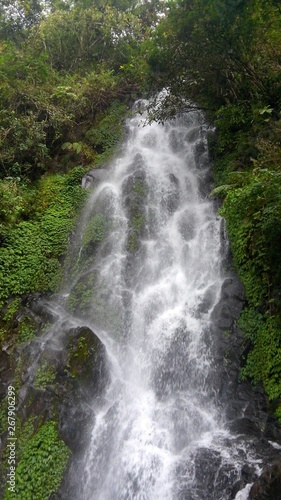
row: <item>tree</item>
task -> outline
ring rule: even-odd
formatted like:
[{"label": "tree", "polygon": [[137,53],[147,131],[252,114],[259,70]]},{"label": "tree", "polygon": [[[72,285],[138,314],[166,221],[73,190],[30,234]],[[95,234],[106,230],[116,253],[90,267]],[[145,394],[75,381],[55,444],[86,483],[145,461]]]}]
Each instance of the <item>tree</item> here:
[{"label": "tree", "polygon": [[67,11],[57,10],[45,18],[31,34],[33,46],[39,55],[43,51],[47,54],[52,67],[60,71],[74,72],[79,71],[88,71],[102,64],[106,64],[111,69],[118,70],[121,64],[126,63],[132,51],[140,41],[141,33],[141,28],[137,17],[130,13],[121,12],[111,7],[107,7],[103,10],[95,8],[82,8],[77,6]]},{"label": "tree", "polygon": [[30,27],[39,22],[44,8],[44,2],[41,0],[2,0],[0,7],[0,39],[7,40],[20,41],[25,33]]},{"label": "tree", "polygon": [[152,72],[152,78],[158,87],[169,86],[173,95],[195,100],[201,106],[215,110],[220,106],[237,102],[254,100],[276,106],[280,103],[280,87],[278,83],[280,76],[280,39],[280,9],[272,2],[264,0],[251,0],[250,2],[230,0],[192,0],[188,2],[180,0],[169,4],[169,12],[156,29],[153,43],[150,50],[149,61]]}]

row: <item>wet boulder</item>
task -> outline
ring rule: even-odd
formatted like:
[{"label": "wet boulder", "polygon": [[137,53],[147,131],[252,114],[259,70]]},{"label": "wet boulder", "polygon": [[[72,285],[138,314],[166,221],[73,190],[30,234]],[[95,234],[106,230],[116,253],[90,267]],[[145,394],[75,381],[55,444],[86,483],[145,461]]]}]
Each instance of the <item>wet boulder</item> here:
[{"label": "wet boulder", "polygon": [[107,378],[106,355],[105,347],[98,337],[87,327],[79,327],[69,331],[67,351],[68,355],[67,372],[72,377],[80,384],[82,390],[90,396],[94,396],[100,393],[106,383]]},{"label": "wet boulder", "polygon": [[[124,204],[128,217],[129,225],[129,229],[127,249],[130,254],[137,252],[140,248],[140,239],[144,236],[146,224],[145,223],[147,187],[146,180],[146,175],[143,163],[143,159],[141,155],[137,154],[134,159],[133,164],[134,169],[131,174],[127,177],[123,183],[122,188]],[[129,261],[128,265],[130,265]]]},{"label": "wet boulder", "polygon": [[105,347],[96,335],[88,327],[80,327],[69,330],[68,335],[67,348],[65,352],[67,355],[64,359],[64,371],[59,376],[55,391],[58,404],[59,431],[60,435],[72,451],[76,451],[84,447],[87,442],[91,426],[94,420],[94,414],[95,402],[100,398],[109,378],[106,359],[106,352]]},{"label": "wet boulder", "polygon": [[31,315],[35,322],[39,327],[47,323],[53,324],[59,317],[59,312],[53,307],[51,303],[48,303],[46,295],[43,295],[39,293],[35,293],[25,296],[23,301],[23,305],[28,313]]},{"label": "wet boulder", "polygon": [[213,310],[211,318],[213,322],[219,329],[224,330],[228,330],[234,324],[242,310],[244,306],[245,302],[245,295],[244,288],[241,282],[237,276],[233,275],[224,281],[221,291],[221,298],[218,303]]},{"label": "wet boulder", "polygon": [[82,188],[85,189],[89,189],[93,187],[96,184],[106,179],[107,170],[105,169],[91,169],[82,179]]},{"label": "wet boulder", "polygon": [[250,491],[249,498],[251,500],[280,500],[281,496],[281,461],[277,461],[267,468],[261,475],[254,483]]},{"label": "wet boulder", "polygon": [[23,423],[30,418],[35,419],[35,427],[49,420],[58,420],[59,435],[74,453],[78,452],[86,445],[90,430],[95,418],[95,406],[109,380],[106,351],[105,346],[90,328],[84,326],[72,328],[61,326],[60,339],[51,339],[46,341],[43,352],[34,358],[36,340],[31,344],[24,347],[21,353],[21,370],[19,374],[22,384],[18,396],[19,402],[18,415]]},{"label": "wet boulder", "polygon": [[165,197],[162,198],[162,205],[164,209],[168,211],[168,213],[173,213],[179,208],[180,198],[180,185],[179,180],[173,173],[169,174],[167,180],[169,184],[166,193]]}]

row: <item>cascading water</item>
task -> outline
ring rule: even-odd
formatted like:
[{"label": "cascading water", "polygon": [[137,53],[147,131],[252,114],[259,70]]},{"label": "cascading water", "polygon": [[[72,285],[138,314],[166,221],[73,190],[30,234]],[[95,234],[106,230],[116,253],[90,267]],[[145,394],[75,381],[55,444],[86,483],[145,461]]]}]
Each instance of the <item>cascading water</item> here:
[{"label": "cascading water", "polygon": [[[117,161],[109,175],[109,180],[103,183],[92,196],[92,207],[99,205],[108,207],[114,228],[109,237],[111,252],[104,257],[99,257],[96,264],[98,294],[107,296],[102,308],[106,317],[116,314],[117,333],[112,319],[111,326],[100,324],[116,342],[110,349],[113,358],[111,376],[112,381],[106,395],[106,403],[100,410],[87,454],[83,493],[84,498],[114,499],[121,498],[158,499],[171,498],[176,491],[173,474],[183,457],[188,458],[200,442],[211,441],[222,432],[214,388],[208,383],[211,367],[211,341],[208,331],[211,311],[219,296],[222,280],[220,269],[220,220],[216,219],[211,203],[200,196],[199,186],[205,175],[206,133],[200,115],[195,114],[162,127],[155,124],[147,128],[140,127],[140,117],[130,120],[130,136],[122,157]],[[136,224],[142,231],[139,247],[130,249],[130,228]],[[140,190],[138,200],[131,199],[128,190]],[[199,311],[207,297],[208,303],[204,311]],[[96,312],[94,304],[90,314],[94,321]],[[188,482],[193,483],[191,470]]]},{"label": "cascading water", "polygon": [[[237,438],[227,428],[223,407],[218,394],[219,389],[215,364],[216,340],[211,330],[212,312],[219,299],[224,279],[221,250],[221,221],[204,191],[210,170],[207,153],[207,128],[200,112],[192,112],[163,126],[155,124],[143,127],[139,114],[128,120],[129,136],[118,159],[114,161],[105,178],[90,195],[76,239],[76,277],[65,294],[70,305],[79,297],[74,309],[77,323],[87,324],[96,332],[106,347],[111,378],[101,399],[93,402],[93,425],[84,456],[80,461],[79,470],[74,471],[72,495],[76,500],[162,500],[175,499],[198,500],[226,500],[233,497],[233,485],[239,480],[242,467],[246,462],[258,470],[259,461],[255,456],[251,442]],[[249,485],[236,498],[246,499]],[[83,300],[76,290],[84,291]],[[93,232],[99,237],[90,239]]]}]

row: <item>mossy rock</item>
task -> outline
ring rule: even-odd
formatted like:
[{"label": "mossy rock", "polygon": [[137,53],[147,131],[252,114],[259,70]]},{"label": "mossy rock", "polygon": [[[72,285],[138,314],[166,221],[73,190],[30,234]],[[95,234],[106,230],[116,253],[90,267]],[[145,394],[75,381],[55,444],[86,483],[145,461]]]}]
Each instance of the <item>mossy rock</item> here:
[{"label": "mossy rock", "polygon": [[103,240],[106,234],[107,226],[105,216],[101,213],[97,213],[90,218],[87,225],[82,238],[83,250],[87,255],[88,253],[92,254],[97,247],[99,243]]},{"label": "mossy rock", "polygon": [[23,405],[18,409],[18,414],[21,419],[23,423],[27,418],[35,418],[37,423],[37,427],[40,427],[41,424],[51,419],[56,419],[57,415],[56,404],[53,389],[40,388],[31,386],[23,386],[19,393],[19,397],[23,397],[24,399]]},{"label": "mossy rock", "polygon": [[18,377],[21,385],[18,395],[18,399],[21,403],[18,409],[18,416],[22,426],[27,419],[34,419],[34,430],[38,430],[42,425],[51,420],[58,422],[59,435],[73,452],[78,451],[86,445],[94,416],[93,409],[88,405],[89,401],[95,402],[95,397],[99,397],[108,381],[108,376],[105,347],[95,334],[88,327],[67,328],[62,333],[60,350],[50,342],[38,360],[37,365],[32,374],[26,369],[31,365],[32,351],[27,345],[21,349],[21,357],[18,369]]},{"label": "mossy rock", "polygon": [[145,230],[146,214],[145,210],[148,191],[148,186],[146,180],[146,174],[143,165],[143,160],[140,154],[134,158],[134,165],[135,169],[132,175],[130,175],[123,183],[122,188],[124,203],[128,215],[129,225],[129,232],[128,236],[127,249],[129,253],[134,253],[140,249],[140,239],[144,234]]},{"label": "mossy rock", "polygon": [[88,327],[80,327],[69,331],[68,349],[68,373],[77,380],[85,387],[93,387],[100,382],[100,370],[104,361],[105,351],[105,347],[96,335]]},{"label": "mossy rock", "polygon": [[95,292],[94,285],[96,277],[94,272],[87,272],[81,276],[75,285],[72,289],[67,301],[67,307],[72,313],[80,315],[87,312],[91,307],[94,298]]},{"label": "mossy rock", "polygon": [[140,239],[144,231],[145,225],[145,214],[143,210],[133,203],[131,207],[130,206],[129,217],[130,224],[129,231],[128,243],[127,247],[130,252],[134,252],[140,248]]},{"label": "mossy rock", "polygon": [[75,451],[79,450],[87,444],[88,436],[94,417],[93,409],[89,405],[89,400],[94,404],[95,398],[100,397],[108,381],[108,373],[105,347],[96,335],[88,327],[78,327],[67,331],[67,364],[65,368],[64,374],[59,377],[57,388],[57,394],[59,418],[59,429],[60,435],[71,449]]}]

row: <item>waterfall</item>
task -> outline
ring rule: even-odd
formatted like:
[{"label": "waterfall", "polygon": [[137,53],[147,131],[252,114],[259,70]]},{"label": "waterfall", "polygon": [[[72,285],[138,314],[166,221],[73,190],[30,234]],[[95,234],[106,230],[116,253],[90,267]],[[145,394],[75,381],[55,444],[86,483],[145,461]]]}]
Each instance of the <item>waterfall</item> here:
[{"label": "waterfall", "polygon": [[[241,439],[229,431],[223,404],[220,398],[217,368],[215,361],[217,345],[212,324],[212,313],[221,296],[221,290],[225,277],[222,264],[221,229],[222,224],[207,193],[210,182],[210,167],[207,148],[208,129],[201,113],[195,111],[162,125],[154,123],[143,127],[143,117],[136,113],[127,121],[128,137],[119,155],[110,165],[105,176],[89,196],[74,243],[75,276],[68,280],[65,292],[71,312],[96,332],[106,347],[110,379],[101,398],[89,402],[93,412],[93,423],[85,452],[80,461],[79,470],[73,471],[74,498],[88,500],[205,500],[226,500],[233,497],[233,486],[240,478],[244,463],[250,464],[258,473],[260,462],[255,456],[251,442]],[[247,499],[249,483],[236,497]],[[83,296],[76,291],[84,289]]]}]

